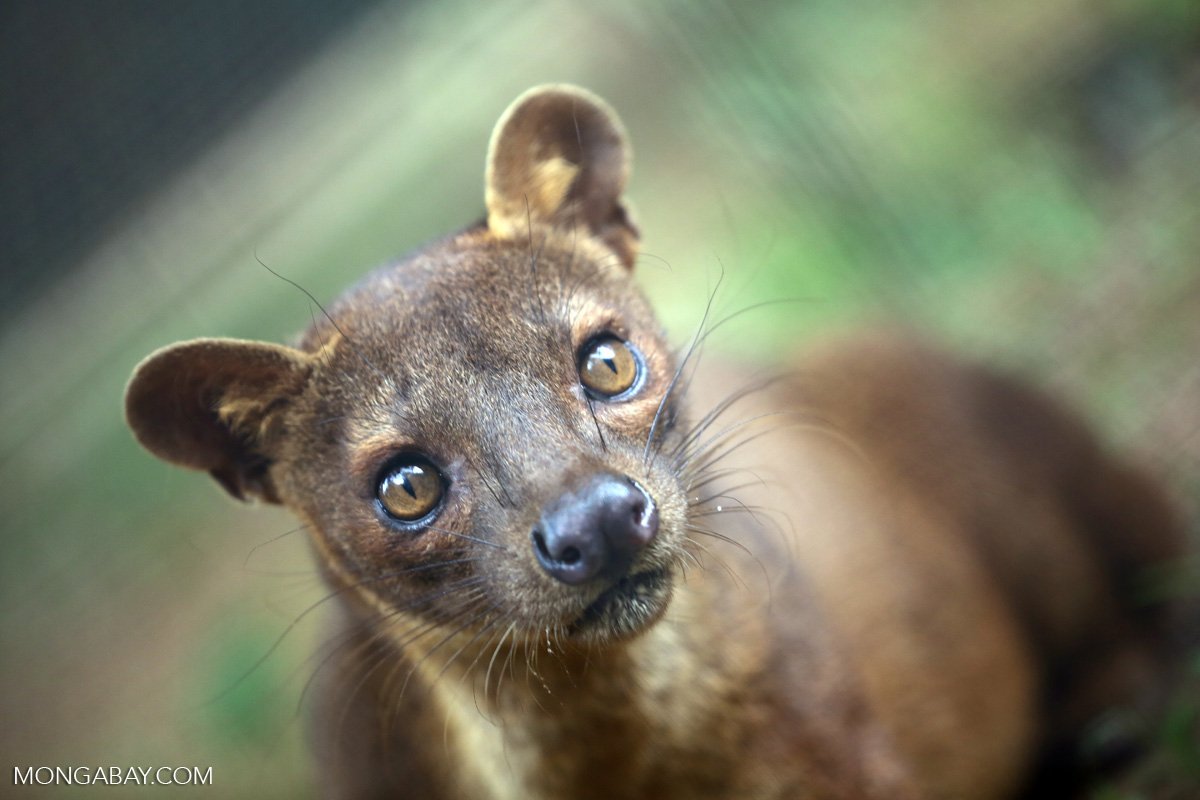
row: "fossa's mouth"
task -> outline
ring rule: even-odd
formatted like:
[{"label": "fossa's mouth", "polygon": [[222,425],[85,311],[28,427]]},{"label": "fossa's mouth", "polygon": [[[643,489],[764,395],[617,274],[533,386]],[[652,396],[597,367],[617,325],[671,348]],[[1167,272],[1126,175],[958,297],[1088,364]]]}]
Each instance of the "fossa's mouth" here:
[{"label": "fossa's mouth", "polygon": [[570,627],[571,634],[610,636],[621,638],[639,633],[659,618],[666,609],[670,599],[672,588],[671,572],[664,567],[623,577],[594,600]]}]

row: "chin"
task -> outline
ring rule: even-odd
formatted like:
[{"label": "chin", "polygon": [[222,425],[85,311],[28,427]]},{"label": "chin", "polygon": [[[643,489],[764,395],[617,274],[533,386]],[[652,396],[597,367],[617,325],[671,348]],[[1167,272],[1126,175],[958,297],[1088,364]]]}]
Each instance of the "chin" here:
[{"label": "chin", "polygon": [[565,632],[570,639],[590,644],[604,644],[631,639],[643,633],[661,619],[670,604],[674,587],[674,576],[671,569],[663,567],[633,573],[622,578],[603,592],[566,626]]}]

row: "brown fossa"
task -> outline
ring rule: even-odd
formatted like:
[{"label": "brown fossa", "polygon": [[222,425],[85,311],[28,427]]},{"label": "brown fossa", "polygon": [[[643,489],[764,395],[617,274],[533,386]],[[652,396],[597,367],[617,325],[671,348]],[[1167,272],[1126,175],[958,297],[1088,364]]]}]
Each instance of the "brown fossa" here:
[{"label": "brown fossa", "polygon": [[1184,545],[1172,512],[1149,478],[1106,453],[1073,415],[1022,382],[955,359],[902,333],[876,332],[812,345],[776,379],[755,384],[737,370],[671,347],[632,276],[640,235],[621,200],[630,162],[624,127],[604,101],[576,87],[553,85],[527,91],[499,119],[486,160],[486,219],[369,275],[343,295],[291,346],[224,339],[193,340],[159,350],[139,365],[127,390],[127,418],[140,443],[166,461],[208,472],[233,496],[286,505],[306,524],[320,570],[334,592],[338,621],[312,724],[323,794],[340,798],[1009,798],[1038,792],[1049,754],[1067,752],[1094,720],[1118,707],[1146,708],[1167,667],[1169,608],[1136,603],[1134,588],[1142,569],[1177,557]]}]

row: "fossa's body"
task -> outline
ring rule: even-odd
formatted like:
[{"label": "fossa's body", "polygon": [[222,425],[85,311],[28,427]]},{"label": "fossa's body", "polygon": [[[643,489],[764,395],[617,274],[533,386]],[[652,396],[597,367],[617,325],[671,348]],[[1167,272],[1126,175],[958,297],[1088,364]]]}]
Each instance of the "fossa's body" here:
[{"label": "fossa's body", "polygon": [[966,365],[901,335],[879,333],[814,347],[781,377],[723,406],[732,391],[753,379],[670,349],[630,275],[639,237],[619,200],[628,169],[623,131],[607,105],[581,90],[548,86],[520,97],[497,126],[488,160],[487,220],[368,277],[334,304],[295,347],[205,339],[160,350],[138,368],[126,402],[138,439],[166,460],[209,471],[233,494],[287,504],[309,525],[320,567],[337,594],[341,616],[313,727],[324,793],[330,797],[515,798],[1007,798],[1029,790],[1036,767],[1110,709],[1145,703],[1166,668],[1166,610],[1133,603],[1140,570],[1178,555],[1181,541],[1168,508],[1148,479],[1105,454],[1072,416],[1018,382]]}]

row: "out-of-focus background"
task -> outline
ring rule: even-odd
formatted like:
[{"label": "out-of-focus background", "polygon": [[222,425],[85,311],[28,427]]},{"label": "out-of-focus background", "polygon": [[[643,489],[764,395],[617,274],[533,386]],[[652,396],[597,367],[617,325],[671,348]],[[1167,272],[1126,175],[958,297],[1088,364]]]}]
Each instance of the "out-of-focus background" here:
[{"label": "out-of-focus background", "polygon": [[[897,317],[970,353],[1025,372],[1079,405],[1110,439],[1161,475],[1194,522],[1200,509],[1200,8],[1194,0],[966,0],[668,2],[291,2],[97,3],[12,0],[0,5],[0,492],[0,766],[213,765],[217,789],[180,790],[180,794],[288,799],[310,795],[301,699],[317,660],[323,597],[302,538],[286,513],[229,502],[205,476],[163,466],[137,447],[122,423],[121,394],[130,369],[152,349],[188,337],[222,335],[283,341],[310,322],[311,302],[256,259],[326,300],[368,268],[479,217],[483,155],[492,124],[511,98],[537,82],[576,81],[607,98],[627,122],[637,155],[630,194],[645,236],[641,276],[678,341],[688,338],[719,275],[721,311],[787,297],[740,317],[711,348],[769,360],[828,328]],[[1195,693],[1181,692],[1159,734],[1159,748],[1134,777],[1099,791],[1097,797],[1183,797],[1200,790]]]}]

